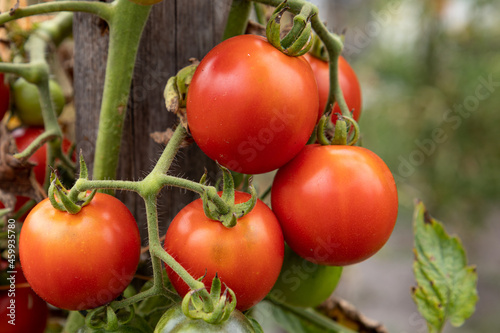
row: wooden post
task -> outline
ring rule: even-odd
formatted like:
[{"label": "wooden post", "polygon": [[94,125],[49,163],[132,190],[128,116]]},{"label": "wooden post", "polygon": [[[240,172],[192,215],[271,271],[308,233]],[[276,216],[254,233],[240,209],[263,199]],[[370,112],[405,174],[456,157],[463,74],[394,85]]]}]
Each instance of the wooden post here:
[{"label": "wooden post", "polygon": [[[122,141],[122,147],[117,179],[137,180],[142,178],[149,172],[160,155],[163,147],[152,140],[148,134],[157,131],[163,131],[177,122],[176,117],[166,111],[163,92],[167,80],[183,67],[189,64],[189,58],[194,57],[200,59],[221,40],[231,0],[166,0],[154,6],[142,37],[134,74]],[[105,22],[89,14],[77,13],[74,22],[75,54],[74,76],[76,117],[76,135],[77,149],[82,149],[91,174],[105,71],[107,54],[108,32]],[[209,170],[209,176],[213,177],[218,173],[215,165],[194,144],[182,150],[174,163],[175,167],[169,174],[178,175],[194,180],[200,179],[205,167]],[[163,190],[158,202],[160,228],[163,233],[171,219],[184,206],[198,197],[193,193],[170,188]],[[143,239],[146,235],[144,202],[136,193],[117,193],[118,197],[128,206],[138,221]]]}]

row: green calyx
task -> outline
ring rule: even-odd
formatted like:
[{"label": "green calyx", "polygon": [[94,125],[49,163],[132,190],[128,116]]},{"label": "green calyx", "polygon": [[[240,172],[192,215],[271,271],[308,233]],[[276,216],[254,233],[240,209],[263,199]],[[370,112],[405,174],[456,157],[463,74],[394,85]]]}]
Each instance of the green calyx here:
[{"label": "green calyx", "polygon": [[[246,202],[235,204],[235,192],[234,181],[230,171],[226,168],[219,165],[219,166],[223,173],[223,190],[220,196],[216,193],[212,193],[216,191],[216,189],[212,187],[206,189],[201,193],[205,215],[210,219],[219,221],[223,223],[223,225],[229,228],[235,226],[238,219],[250,212],[254,207],[257,201],[257,193],[253,185],[249,186],[251,198]],[[205,176],[201,179],[204,183]]]},{"label": "green calyx", "polygon": [[[67,190],[52,171],[50,179],[50,185],[48,191],[48,197],[53,207],[61,211],[67,212],[71,214],[78,214],[82,208],[90,203],[97,191],[93,190],[88,196],[86,192],[80,192],[75,189]],[[88,180],[88,170],[83,158],[83,154],[80,154],[80,179]]]},{"label": "green calyx", "polygon": [[[236,295],[227,285],[221,296],[222,286],[220,279],[216,275],[212,281],[212,285],[210,290],[210,297],[204,299],[199,296],[199,290],[192,290],[186,294],[182,302],[182,310],[185,316],[192,319],[201,319],[210,324],[220,324],[227,320],[236,307]],[[206,304],[208,302],[211,304]]]},{"label": "green calyx", "polygon": [[92,310],[85,314],[85,326],[94,330],[102,329],[106,331],[116,331],[120,326],[129,323],[133,319],[135,314],[133,305],[115,312],[111,306],[104,306]]},{"label": "green calyx", "polygon": [[292,28],[282,40],[281,35],[281,20],[284,13],[290,9],[287,4],[287,0],[286,0],[276,7],[276,8],[268,22],[266,29],[266,35],[269,42],[275,47],[285,54],[292,56],[300,56],[308,52],[312,45],[313,40],[312,33],[311,18],[317,14],[317,8],[308,3],[304,4],[299,14],[294,16]]},{"label": "green calyx", "polygon": [[[331,120],[332,115],[323,115],[320,120],[317,127],[317,140],[322,145],[347,145],[351,146],[356,144],[359,138],[360,129],[356,121],[351,117],[343,116],[339,114],[338,115],[334,126]],[[333,128],[333,136],[329,138],[329,133],[331,133]]]}]

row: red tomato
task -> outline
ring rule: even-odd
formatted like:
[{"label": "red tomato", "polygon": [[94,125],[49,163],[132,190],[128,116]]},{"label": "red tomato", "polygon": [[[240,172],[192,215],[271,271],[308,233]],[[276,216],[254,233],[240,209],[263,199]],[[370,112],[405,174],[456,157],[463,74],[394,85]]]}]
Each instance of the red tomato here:
[{"label": "red tomato", "polygon": [[310,67],[304,59],[287,56],[275,48],[262,37],[251,35],[241,35],[226,40],[211,50],[200,63],[189,87],[187,99],[187,117],[190,130],[195,142],[209,157],[230,169],[241,173],[254,174],[269,172],[283,165],[296,155],[308,141],[317,120],[318,96],[316,83]]},{"label": "red tomato", "polygon": [[271,197],[273,210],[281,224],[286,242],[296,253],[306,259],[319,264],[338,266],[353,264],[364,260],[376,253],[386,242],[391,234],[397,218],[398,200],[396,185],[390,170],[378,156],[365,148],[345,146],[327,146],[311,145],[304,148],[299,155],[277,172],[272,187]]},{"label": "red tomato", "polygon": [[4,116],[8,109],[9,111],[10,103],[10,90],[8,85],[5,80],[4,73],[0,73],[0,121]]},{"label": "red tomato", "polygon": [[43,333],[47,324],[48,312],[48,308],[46,302],[36,295],[34,291],[27,285],[25,278],[20,267],[16,267],[17,274],[8,274],[8,279],[14,276],[14,280],[15,287],[4,286],[10,289],[0,291],[0,332],[5,333]]},{"label": "red tomato", "polygon": [[[339,68],[339,78],[340,86],[349,109],[353,114],[353,119],[358,120],[361,113],[362,101],[360,84],[354,71],[347,61],[340,55],[338,64]],[[330,87],[329,72],[329,63],[319,59],[309,54],[305,54],[304,56],[310,64],[315,76],[318,86],[319,98],[318,121],[325,109]],[[337,103],[334,103],[333,113],[342,113]]]},{"label": "red tomato", "polygon": [[[259,199],[251,212],[239,219],[236,226],[232,228],[227,228],[217,221],[210,220],[205,216],[201,199],[197,199],[181,210],[171,223],[167,231],[165,242],[165,250],[171,255],[196,278],[206,275],[203,281],[209,289],[216,273],[225,284],[235,292],[237,300],[237,308],[241,311],[248,309],[263,299],[269,292],[278,278],[284,257],[284,244],[282,232],[274,213]],[[167,273],[174,287],[182,297],[188,292],[189,288],[177,274],[167,266]],[[236,204],[249,200],[250,195],[242,192],[236,192]]]},{"label": "red tomato", "polygon": [[49,200],[45,199],[34,207],[26,219],[21,230],[19,244],[20,259],[26,278],[35,292],[49,303],[57,307],[70,310],[81,310],[94,308],[109,303],[122,293],[131,281],[138,265],[141,245],[139,232],[135,219],[125,205],[117,199],[107,194],[97,193],[93,200],[77,214],[73,215],[53,208]]}]

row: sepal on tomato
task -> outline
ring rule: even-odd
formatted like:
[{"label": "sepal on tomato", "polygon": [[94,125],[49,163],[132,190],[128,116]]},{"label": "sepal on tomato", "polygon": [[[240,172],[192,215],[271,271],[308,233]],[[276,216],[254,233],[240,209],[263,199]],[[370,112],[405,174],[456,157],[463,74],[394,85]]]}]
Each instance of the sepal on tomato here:
[{"label": "sepal on tomato", "polygon": [[216,275],[212,281],[210,296],[208,299],[201,299],[200,294],[200,290],[192,290],[185,295],[182,302],[182,310],[185,316],[191,319],[201,319],[210,324],[220,324],[228,320],[231,314],[236,307],[236,295],[227,285],[221,296],[222,285],[220,280],[217,275]]},{"label": "sepal on tomato", "polygon": [[[89,195],[87,192],[80,192],[73,189],[70,191],[66,189],[53,170],[50,177],[50,185],[48,191],[48,197],[53,207],[61,211],[67,212],[71,214],[78,214],[82,208],[90,203],[94,196],[97,190],[93,190]],[[80,178],[84,179],[88,179],[88,172],[82,154],[80,157],[80,167],[81,171]]]},{"label": "sepal on tomato", "polygon": [[209,192],[212,191],[216,191],[214,187],[203,191],[201,196],[203,203],[203,207],[205,214],[208,218],[222,222],[225,227],[234,227],[236,224],[238,219],[249,213],[253,209],[257,202],[257,193],[254,186],[251,184],[252,178],[249,179],[249,187],[251,198],[246,202],[235,204],[235,184],[231,172],[226,168],[218,164],[223,174],[223,190],[219,200],[213,200],[215,194]]},{"label": "sepal on tomato", "polygon": [[[334,114],[338,117],[334,126],[330,119],[333,115],[333,113],[328,115],[323,115],[320,120],[317,127],[317,138],[318,142],[322,145],[347,145],[351,146],[357,143],[359,139],[359,133],[360,131],[359,126],[355,120],[351,117],[343,116],[340,114]],[[330,129],[329,126],[333,126],[334,132],[333,136],[331,139],[326,136]]]},{"label": "sepal on tomato", "polygon": [[292,28],[282,40],[281,37],[281,20],[282,16],[289,8],[287,4],[287,0],[286,0],[276,7],[276,8],[268,22],[266,29],[266,35],[269,42],[275,47],[285,54],[292,56],[300,56],[308,52],[312,45],[313,41],[312,34],[311,17],[317,14],[311,4],[305,3],[299,14],[294,16]]},{"label": "sepal on tomato", "polygon": [[119,327],[128,323],[133,319],[135,315],[135,311],[133,306],[121,309],[116,312],[113,310],[111,306],[103,306],[88,312],[85,317],[85,323],[86,327],[96,330],[99,329],[103,329],[107,331],[116,331]]}]

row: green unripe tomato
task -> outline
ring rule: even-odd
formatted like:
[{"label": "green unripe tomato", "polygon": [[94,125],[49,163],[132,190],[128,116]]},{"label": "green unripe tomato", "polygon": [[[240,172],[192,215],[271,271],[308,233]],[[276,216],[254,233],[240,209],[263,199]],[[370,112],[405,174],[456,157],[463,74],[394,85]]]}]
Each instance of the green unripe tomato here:
[{"label": "green unripe tomato", "polygon": [[176,305],[167,310],[160,319],[155,329],[154,333],[196,333],[202,332],[239,333],[256,333],[250,321],[238,310],[234,310],[227,321],[219,325],[210,324],[200,319],[191,319],[186,317],[183,313],[180,305]]},{"label": "green unripe tomato", "polygon": [[316,307],[328,298],[334,291],[339,281],[342,271],[342,267],[319,265],[304,259],[294,252],[286,245],[284,261],[280,274],[270,294],[279,300],[290,305],[302,307]]},{"label": "green unripe tomato", "polygon": [[[16,113],[19,118],[24,124],[32,126],[44,126],[41,107],[39,97],[39,92],[36,85],[29,83],[23,78],[18,78],[12,87],[13,95],[13,101],[16,111]],[[49,80],[49,87],[53,105],[53,107],[58,117],[61,113],[65,104],[65,99],[60,85],[55,80]]]}]

